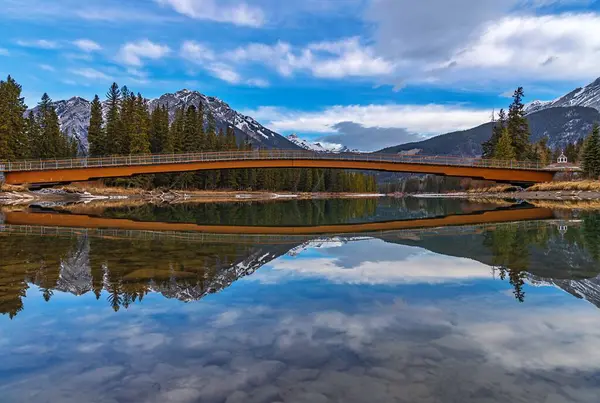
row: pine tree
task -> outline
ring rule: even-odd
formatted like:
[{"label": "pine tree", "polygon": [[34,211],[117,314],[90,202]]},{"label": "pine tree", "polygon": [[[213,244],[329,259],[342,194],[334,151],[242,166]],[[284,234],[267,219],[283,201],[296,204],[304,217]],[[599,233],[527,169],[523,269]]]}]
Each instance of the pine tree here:
[{"label": "pine tree", "polygon": [[592,132],[585,141],[583,150],[582,167],[584,173],[588,178],[597,179],[600,175],[600,127],[596,123],[592,131]]},{"label": "pine tree", "polygon": [[107,99],[108,107],[106,122],[106,149],[105,151],[107,155],[115,155],[119,153],[119,138],[121,135],[120,131],[121,127],[119,113],[121,101],[121,93],[117,84],[113,83],[106,95]]},{"label": "pine tree", "polygon": [[199,151],[200,148],[198,132],[198,116],[197,111],[195,106],[191,105],[185,113],[183,133],[182,139],[183,143],[183,151],[187,153],[191,153]]},{"label": "pine tree", "polygon": [[163,106],[158,106],[151,112],[149,134],[151,146],[151,152],[155,154],[160,153],[168,153],[172,152],[172,143],[170,145],[168,112],[167,108]]},{"label": "pine tree", "polygon": [[185,112],[183,108],[178,108],[175,112],[173,123],[171,125],[169,133],[170,141],[172,145],[174,153],[181,153],[184,151],[183,140],[183,136],[185,120]]},{"label": "pine tree", "polygon": [[544,137],[533,145],[533,149],[535,154],[535,161],[539,162],[543,166],[549,165],[552,161],[552,150],[548,146],[548,137]]},{"label": "pine tree", "polygon": [[146,154],[150,153],[149,128],[149,114],[146,100],[138,93],[137,97],[133,97],[133,93],[130,97],[133,103],[133,108],[131,120],[131,123],[128,128],[129,130],[129,154]]},{"label": "pine tree", "polygon": [[27,139],[25,135],[25,120],[24,115],[27,108],[21,95],[21,86],[9,75],[6,81],[0,81],[0,160],[10,160],[26,158],[29,154]]},{"label": "pine tree", "polygon": [[233,151],[238,150],[238,147],[235,135],[235,131],[233,127],[228,127],[226,133],[226,149],[229,150]]},{"label": "pine tree", "polygon": [[509,134],[508,129],[505,128],[499,140],[495,150],[494,158],[501,160],[514,160],[516,157],[516,153],[512,144],[512,140]]},{"label": "pine tree", "polygon": [[134,93],[128,90],[129,89],[125,86],[121,88],[122,99],[119,117],[119,129],[120,135],[117,139],[117,154],[124,155],[131,154],[133,137],[135,136],[134,132],[136,131],[136,97]]},{"label": "pine tree", "polygon": [[60,130],[60,125],[56,111],[51,99],[45,92],[39,104],[39,117],[38,122],[40,126],[41,135],[40,158],[55,158],[62,157],[68,154],[65,149],[65,142],[64,135]]},{"label": "pine tree", "polygon": [[530,134],[528,122],[525,116],[525,107],[522,101],[524,94],[523,88],[519,87],[514,93],[513,97],[513,101],[509,108],[507,123],[508,132],[511,138],[515,154],[517,160],[523,160],[530,159],[531,155],[530,138]]},{"label": "pine tree", "polygon": [[94,157],[106,155],[107,153],[106,134],[103,126],[102,105],[97,94],[94,98],[91,104],[91,114],[88,132],[89,155]]},{"label": "pine tree", "polygon": [[37,159],[41,159],[41,146],[42,144],[41,131],[36,114],[31,110],[28,115],[26,122],[26,136],[28,140],[29,146],[29,151],[31,158]]},{"label": "pine tree", "polygon": [[503,108],[499,112],[498,121],[495,122],[492,131],[492,135],[489,140],[482,144],[482,158],[493,158],[497,144],[501,136],[506,125],[506,114]]}]

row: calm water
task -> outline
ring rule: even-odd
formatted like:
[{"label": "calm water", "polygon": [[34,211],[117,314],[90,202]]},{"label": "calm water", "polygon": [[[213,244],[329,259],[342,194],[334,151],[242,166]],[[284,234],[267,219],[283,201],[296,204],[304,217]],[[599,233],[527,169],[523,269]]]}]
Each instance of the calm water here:
[{"label": "calm water", "polygon": [[[600,212],[568,213],[520,206],[497,211],[495,206],[454,201],[384,200],[321,201],[87,208],[76,206],[54,211],[36,207],[24,212],[5,212],[0,241],[0,402],[582,402],[599,402],[600,385]],[[181,233],[179,224],[212,225],[210,233]],[[158,223],[171,225],[176,231],[160,234],[153,229]],[[263,227],[267,235],[242,233],[249,227]],[[336,225],[336,234],[308,232]],[[439,219],[453,221],[454,227],[439,227]]]}]

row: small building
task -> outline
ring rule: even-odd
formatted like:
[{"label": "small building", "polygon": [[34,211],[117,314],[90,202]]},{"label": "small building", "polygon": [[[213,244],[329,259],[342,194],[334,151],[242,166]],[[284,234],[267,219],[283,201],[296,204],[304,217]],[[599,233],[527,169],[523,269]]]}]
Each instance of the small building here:
[{"label": "small building", "polygon": [[568,159],[567,158],[563,152],[561,152],[560,156],[558,158],[557,163],[560,164],[566,164],[568,163]]}]

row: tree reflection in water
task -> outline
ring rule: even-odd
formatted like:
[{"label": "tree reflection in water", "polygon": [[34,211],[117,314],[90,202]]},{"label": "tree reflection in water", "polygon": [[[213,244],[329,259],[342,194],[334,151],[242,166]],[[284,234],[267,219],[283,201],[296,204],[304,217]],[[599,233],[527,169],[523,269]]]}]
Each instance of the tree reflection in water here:
[{"label": "tree reflection in water", "polygon": [[[71,238],[9,234],[0,235],[0,311],[12,318],[23,309],[23,301],[30,284],[36,284],[46,301],[51,301],[55,291],[67,292],[77,295],[93,292],[98,300],[105,293],[109,304],[116,312],[142,300],[149,293],[159,293],[168,298],[176,298],[183,301],[193,301],[226,288],[239,278],[249,275],[265,264],[297,247],[301,243],[260,245],[225,243],[186,243],[175,240],[171,241],[112,239],[87,237],[83,235]],[[491,266],[500,279],[510,281],[516,299],[522,303],[525,299],[524,285],[527,279],[576,280],[597,277],[600,257],[600,213],[588,213],[583,216],[581,224],[569,226],[567,232],[560,232],[556,223],[540,222],[538,226],[525,223],[498,224],[481,232],[467,235],[429,235],[417,241],[398,238],[391,239],[389,234],[380,236],[383,241],[422,247],[437,253],[471,258]],[[344,209],[343,215],[350,219],[355,216]]]}]

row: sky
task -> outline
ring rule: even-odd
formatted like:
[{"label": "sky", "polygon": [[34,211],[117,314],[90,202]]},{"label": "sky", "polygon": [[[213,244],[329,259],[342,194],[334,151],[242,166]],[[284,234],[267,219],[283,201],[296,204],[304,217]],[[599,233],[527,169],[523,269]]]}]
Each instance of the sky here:
[{"label": "sky", "polygon": [[508,106],[514,88],[524,86],[527,101],[553,99],[600,76],[600,1],[590,0],[300,0],[98,0],[83,2],[79,0],[0,0],[0,76],[12,75],[22,85],[27,104],[33,106],[45,91],[55,100],[79,96],[89,99],[97,94],[103,97],[113,80],[150,98],[185,88],[221,98],[235,108],[283,135],[294,133],[311,140],[339,144],[368,151],[476,126],[490,120],[493,111]]}]

